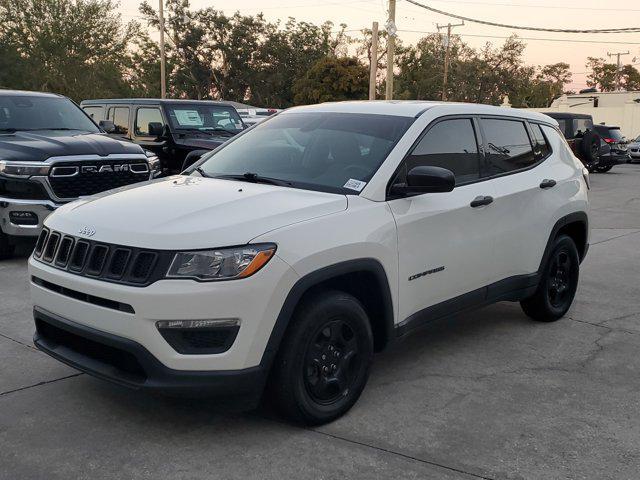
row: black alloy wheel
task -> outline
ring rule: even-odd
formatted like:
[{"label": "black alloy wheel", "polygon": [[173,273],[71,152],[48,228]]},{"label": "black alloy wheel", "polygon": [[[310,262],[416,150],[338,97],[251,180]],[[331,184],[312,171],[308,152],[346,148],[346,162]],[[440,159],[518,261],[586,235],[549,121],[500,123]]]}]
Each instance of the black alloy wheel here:
[{"label": "black alloy wheel", "polygon": [[366,384],[373,357],[373,336],[369,319],[363,306],[356,298],[344,291],[324,290],[306,296],[296,310],[278,352],[268,386],[274,406],[286,417],[294,422],[312,425],[327,423],[343,415],[356,403]]},{"label": "black alloy wheel", "polygon": [[564,316],[571,306],[576,293],[579,276],[579,267],[580,261],[577,249],[573,240],[564,234],[555,239],[549,256],[544,267],[536,292],[530,297],[520,302],[525,313],[534,320],[548,322],[557,320]]}]

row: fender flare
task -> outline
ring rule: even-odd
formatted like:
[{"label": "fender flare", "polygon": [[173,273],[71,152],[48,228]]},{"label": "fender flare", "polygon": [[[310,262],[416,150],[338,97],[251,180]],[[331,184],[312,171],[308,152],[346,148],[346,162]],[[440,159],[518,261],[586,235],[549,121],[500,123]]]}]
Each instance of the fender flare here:
[{"label": "fender flare", "polygon": [[[551,231],[538,270],[538,274],[542,274],[545,266],[551,253],[553,243],[559,232],[563,227],[572,223],[583,223],[585,230],[585,235],[588,235],[589,222],[587,213],[583,211],[578,211],[560,218],[555,224]],[[583,251],[578,252],[581,261],[584,259],[587,253],[589,245],[587,238]]]},{"label": "fender flare", "polygon": [[383,266],[378,260],[371,258],[363,258],[341,262],[318,269],[300,278],[290,290],[279,313],[264,351],[260,364],[266,371],[270,370],[283,338],[290,323],[296,308],[305,293],[315,286],[323,282],[342,275],[361,272],[373,274],[381,287],[383,308],[382,317],[385,335],[385,347],[394,340],[394,324],[393,303],[388,279]]}]

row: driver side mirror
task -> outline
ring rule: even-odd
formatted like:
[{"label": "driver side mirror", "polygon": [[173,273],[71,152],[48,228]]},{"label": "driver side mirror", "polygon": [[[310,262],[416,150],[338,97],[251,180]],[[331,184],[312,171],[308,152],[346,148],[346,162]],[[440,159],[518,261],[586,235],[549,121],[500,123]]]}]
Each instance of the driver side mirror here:
[{"label": "driver side mirror", "polygon": [[116,130],[114,122],[109,120],[100,120],[99,123],[99,127],[103,129],[107,134],[115,133]]},{"label": "driver side mirror", "polygon": [[149,122],[148,124],[148,128],[149,136],[157,137],[161,137],[163,134],[164,129],[164,125],[160,122]]},{"label": "driver side mirror", "polygon": [[390,192],[395,195],[408,196],[426,193],[436,193],[449,192],[453,190],[455,186],[455,175],[449,170],[444,168],[433,166],[420,166],[412,168],[409,172],[408,171],[406,185],[393,185]]}]

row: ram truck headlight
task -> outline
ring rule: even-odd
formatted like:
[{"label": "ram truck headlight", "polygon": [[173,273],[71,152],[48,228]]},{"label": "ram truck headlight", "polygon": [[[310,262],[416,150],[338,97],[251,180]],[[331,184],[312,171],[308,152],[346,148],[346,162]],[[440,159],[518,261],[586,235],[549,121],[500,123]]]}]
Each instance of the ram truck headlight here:
[{"label": "ram truck headlight", "polygon": [[34,162],[13,162],[0,160],[0,174],[8,177],[23,178],[27,178],[33,176],[46,176],[49,172],[50,166],[45,164]]},{"label": "ram truck headlight", "polygon": [[273,244],[257,244],[238,247],[226,248],[202,251],[188,251],[176,253],[167,273],[166,278],[185,278],[203,281],[214,281],[244,278],[251,276],[263,267],[274,255],[277,247]]},{"label": "ram truck headlight", "polygon": [[161,172],[161,164],[160,160],[156,154],[150,151],[146,150],[144,152],[146,156],[150,171],[151,171],[154,177]]}]

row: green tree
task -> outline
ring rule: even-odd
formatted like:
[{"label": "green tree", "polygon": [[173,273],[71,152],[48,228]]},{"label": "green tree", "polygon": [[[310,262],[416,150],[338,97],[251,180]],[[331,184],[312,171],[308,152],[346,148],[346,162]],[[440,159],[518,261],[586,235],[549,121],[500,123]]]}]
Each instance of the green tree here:
[{"label": "green tree", "polygon": [[0,36],[2,72],[0,79],[4,87],[51,91],[64,94],[77,100],[102,96],[125,96],[131,94],[126,74],[129,63],[128,41],[137,34],[135,24],[124,25],[116,11],[117,4],[110,0],[0,0]]},{"label": "green tree", "polygon": [[296,104],[305,104],[320,103],[330,101],[355,100],[366,99],[368,95],[368,69],[355,57],[336,57],[330,56],[319,60],[293,85],[294,100]]}]

